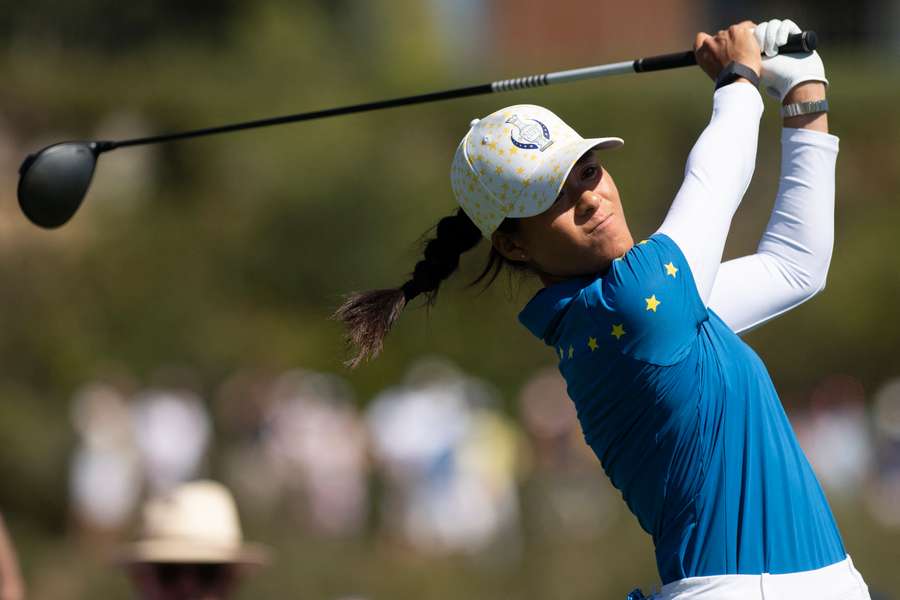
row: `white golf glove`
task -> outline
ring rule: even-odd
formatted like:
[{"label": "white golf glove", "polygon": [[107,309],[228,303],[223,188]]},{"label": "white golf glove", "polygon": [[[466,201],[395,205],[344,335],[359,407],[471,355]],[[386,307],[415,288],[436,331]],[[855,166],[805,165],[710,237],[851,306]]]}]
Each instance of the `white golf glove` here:
[{"label": "white golf glove", "polygon": [[817,52],[778,55],[778,48],[787,42],[789,34],[800,33],[801,29],[791,20],[772,19],[756,26],[754,33],[763,53],[761,75],[761,83],[768,94],[782,101],[791,89],[801,83],[812,81],[818,81],[828,85],[822,61]]}]

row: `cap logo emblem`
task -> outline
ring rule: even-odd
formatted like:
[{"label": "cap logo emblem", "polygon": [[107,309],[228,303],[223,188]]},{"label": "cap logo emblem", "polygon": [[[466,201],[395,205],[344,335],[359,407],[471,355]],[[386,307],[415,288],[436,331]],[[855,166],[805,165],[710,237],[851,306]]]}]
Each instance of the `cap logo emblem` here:
[{"label": "cap logo emblem", "polygon": [[541,122],[536,119],[520,119],[518,115],[514,115],[505,122],[516,128],[510,133],[511,142],[517,147],[523,149],[537,149],[542,152],[554,143],[550,138],[550,133],[548,128]]}]

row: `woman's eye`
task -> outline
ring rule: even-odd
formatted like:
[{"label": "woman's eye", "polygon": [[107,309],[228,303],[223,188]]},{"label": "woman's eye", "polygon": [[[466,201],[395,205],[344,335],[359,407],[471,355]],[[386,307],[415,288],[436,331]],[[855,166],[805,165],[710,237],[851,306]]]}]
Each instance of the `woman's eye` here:
[{"label": "woman's eye", "polygon": [[590,166],[585,168],[582,174],[584,179],[591,179],[595,177],[600,170],[595,166]]}]

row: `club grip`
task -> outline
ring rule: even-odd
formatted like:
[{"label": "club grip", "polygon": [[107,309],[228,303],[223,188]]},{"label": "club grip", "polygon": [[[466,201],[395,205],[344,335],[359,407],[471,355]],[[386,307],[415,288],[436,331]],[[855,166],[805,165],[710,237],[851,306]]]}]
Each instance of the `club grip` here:
[{"label": "club grip", "polygon": [[817,36],[815,31],[805,31],[795,34],[790,34],[786,43],[779,47],[779,54],[794,53],[802,53],[811,52],[815,50],[817,46]]},{"label": "club grip", "polygon": [[[687,51],[648,57],[635,60],[633,64],[634,71],[638,73],[670,69],[696,65],[696,58],[693,51]],[[811,52],[817,48],[817,37],[815,31],[803,31],[803,32],[789,35],[787,42],[778,48],[780,54]]]},{"label": "club grip", "polygon": [[670,69],[696,65],[696,58],[693,51],[688,51],[647,57],[635,60],[633,64],[634,71],[638,73]]}]

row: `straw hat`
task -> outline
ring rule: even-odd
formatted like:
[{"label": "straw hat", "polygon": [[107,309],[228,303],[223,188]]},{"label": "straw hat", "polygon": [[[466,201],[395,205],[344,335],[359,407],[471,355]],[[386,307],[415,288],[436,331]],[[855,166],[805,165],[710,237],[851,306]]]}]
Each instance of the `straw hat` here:
[{"label": "straw hat", "polygon": [[125,563],[235,563],[249,565],[262,565],[268,562],[269,550],[261,545],[244,543],[235,502],[230,492],[222,485],[213,481],[201,480],[180,485],[167,494],[151,499],[144,504],[142,519],[142,539],[122,548],[118,561]]}]

